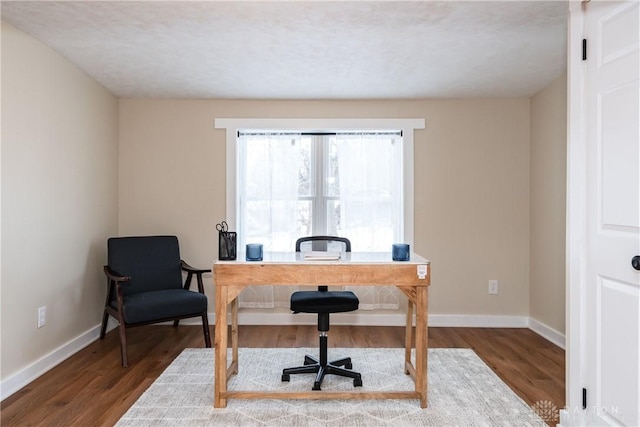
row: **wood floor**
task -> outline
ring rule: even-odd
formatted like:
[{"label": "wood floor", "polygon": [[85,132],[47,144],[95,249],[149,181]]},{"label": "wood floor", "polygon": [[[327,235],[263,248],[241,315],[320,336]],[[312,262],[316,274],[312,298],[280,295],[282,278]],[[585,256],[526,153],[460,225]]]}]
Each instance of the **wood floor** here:
[{"label": "wood floor", "polygon": [[[169,326],[147,326],[128,330],[129,353],[129,368],[121,368],[117,330],[111,331],[103,341],[97,341],[5,400],[1,402],[0,423],[3,427],[16,426],[112,426],[184,348],[204,346],[201,326],[181,326],[177,328]],[[472,348],[529,406],[541,402],[552,402],[558,408],[564,407],[565,385],[565,352],[528,329],[447,328],[429,328],[429,348]],[[239,347],[316,347],[318,339],[315,326],[241,326]],[[368,327],[332,326],[329,339],[330,347],[404,347],[404,327]]]}]

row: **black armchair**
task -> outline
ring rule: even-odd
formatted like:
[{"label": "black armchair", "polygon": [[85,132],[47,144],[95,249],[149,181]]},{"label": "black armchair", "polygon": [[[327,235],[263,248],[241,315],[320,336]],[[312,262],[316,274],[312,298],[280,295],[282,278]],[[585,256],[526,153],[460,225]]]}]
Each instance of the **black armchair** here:
[{"label": "black armchair", "polygon": [[[207,310],[207,298],[204,292],[202,275],[212,270],[195,269],[180,258],[178,240],[176,236],[145,236],[141,237],[124,237],[108,239],[108,265],[104,266],[108,289],[104,310],[100,339],[105,336],[109,314],[119,322],[119,332],[123,367],[127,367],[126,328],[174,320],[175,327],[181,319],[201,316],[206,347],[211,347]],[[189,290],[192,279],[195,274],[197,279],[198,293]],[[182,283],[182,271],[188,272],[184,285]]]},{"label": "black armchair", "polygon": [[[350,291],[329,291],[327,286],[319,286],[317,291],[298,291],[293,293],[290,300],[290,307],[293,312],[317,313],[318,317],[319,345],[319,359],[306,354],[303,366],[283,369],[281,380],[288,382],[291,374],[312,373],[317,374],[312,390],[320,390],[325,375],[330,374],[352,378],[354,386],[362,386],[362,374],[352,371],[352,359],[348,357],[328,362],[328,342],[327,333],[330,328],[329,313],[356,311],[359,306],[359,301],[356,295]],[[340,252],[351,252],[351,243],[347,238],[330,236],[310,236],[298,239],[296,243],[296,252],[303,252],[307,250],[326,251],[330,249],[336,249]],[[307,245],[308,249],[303,249],[303,245]]]}]

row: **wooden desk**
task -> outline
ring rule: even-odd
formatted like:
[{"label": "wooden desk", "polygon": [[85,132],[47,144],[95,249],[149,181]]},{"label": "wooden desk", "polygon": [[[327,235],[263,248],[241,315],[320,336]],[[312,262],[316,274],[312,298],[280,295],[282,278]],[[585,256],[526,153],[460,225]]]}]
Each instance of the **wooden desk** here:
[{"label": "wooden desk", "polygon": [[[214,408],[225,408],[228,398],[256,399],[261,398],[278,399],[282,398],[297,399],[419,399],[422,409],[427,407],[427,317],[428,287],[430,283],[430,262],[416,254],[411,254],[411,261],[393,262],[389,253],[346,253],[340,261],[305,261],[300,253],[286,253],[265,253],[264,260],[259,262],[235,261],[215,261],[213,268],[213,277],[216,290],[215,365]],[[237,298],[244,288],[250,285],[326,285],[373,286],[394,285],[406,295],[409,303],[406,317],[405,360],[405,373],[412,376],[415,383],[415,391],[347,392],[313,391],[303,392],[227,391],[227,381],[233,375],[238,373],[238,349]],[[231,328],[232,362],[227,363],[229,305],[231,305]],[[416,313],[415,342],[415,366],[411,360],[412,339],[414,331],[412,324],[414,308]]]}]

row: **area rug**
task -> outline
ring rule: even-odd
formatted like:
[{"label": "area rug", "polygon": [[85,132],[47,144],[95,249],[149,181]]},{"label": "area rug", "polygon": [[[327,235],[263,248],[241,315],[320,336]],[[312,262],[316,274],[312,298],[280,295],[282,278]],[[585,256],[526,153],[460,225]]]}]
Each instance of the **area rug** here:
[{"label": "area rug", "polygon": [[[521,399],[470,349],[428,349],[428,408],[421,410],[418,400],[281,400],[268,399],[252,400],[229,399],[226,409],[213,409],[214,378],[213,373],[213,349],[185,349],[144,393],[117,423],[118,427],[139,426],[426,426],[546,426],[545,422]],[[261,349],[241,348],[239,352],[240,372],[229,381],[228,390],[248,390],[311,391],[314,374],[292,375],[289,383],[281,381],[281,369],[301,364],[305,353],[314,354],[318,349],[301,348]],[[342,349],[330,348],[329,360],[350,356],[353,361],[353,369],[362,374],[363,384],[362,391],[377,390],[413,390],[413,380],[403,372],[404,349],[354,348]],[[321,389],[333,391],[354,390],[351,379],[328,375]]]}]

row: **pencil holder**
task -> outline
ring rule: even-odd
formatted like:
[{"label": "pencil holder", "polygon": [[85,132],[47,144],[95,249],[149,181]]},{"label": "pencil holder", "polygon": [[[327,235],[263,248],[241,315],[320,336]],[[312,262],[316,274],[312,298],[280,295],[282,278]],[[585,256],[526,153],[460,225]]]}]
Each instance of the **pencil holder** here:
[{"label": "pencil holder", "polygon": [[219,231],[219,260],[236,260],[236,232],[224,231]]}]

